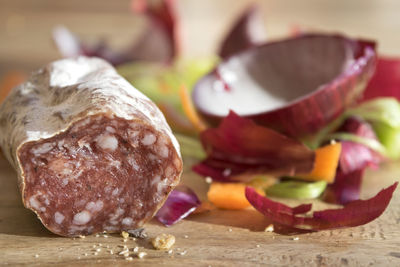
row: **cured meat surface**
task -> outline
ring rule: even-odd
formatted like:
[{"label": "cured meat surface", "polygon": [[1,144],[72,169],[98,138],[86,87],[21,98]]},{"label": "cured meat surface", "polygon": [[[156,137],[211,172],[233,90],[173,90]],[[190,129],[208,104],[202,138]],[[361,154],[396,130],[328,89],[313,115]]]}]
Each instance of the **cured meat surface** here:
[{"label": "cured meat surface", "polygon": [[105,231],[112,232],[139,228],[153,216],[166,199],[169,193],[178,182],[182,169],[182,163],[177,142],[161,113],[154,104],[118,75],[112,67],[100,59],[79,58],[74,60],[68,59],[55,62],[33,75],[27,83],[14,89],[11,94],[0,108],[0,140],[4,153],[18,172],[21,191],[24,205],[34,211],[46,227],[54,233],[66,236],[75,236]]}]

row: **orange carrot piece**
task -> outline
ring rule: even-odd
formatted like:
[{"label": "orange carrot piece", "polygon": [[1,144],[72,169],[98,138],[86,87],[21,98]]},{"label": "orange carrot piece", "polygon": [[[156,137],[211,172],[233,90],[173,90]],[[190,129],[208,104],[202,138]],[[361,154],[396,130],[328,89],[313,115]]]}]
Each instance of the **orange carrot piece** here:
[{"label": "orange carrot piece", "polygon": [[225,183],[213,182],[210,186],[209,190],[207,194],[208,200],[218,208],[236,210],[244,209],[251,206],[246,198],[245,193],[245,189],[247,185],[243,183]]},{"label": "orange carrot piece", "polygon": [[11,89],[20,84],[24,81],[26,77],[24,73],[19,71],[9,71],[11,72],[7,72],[1,80],[0,85],[0,103],[2,103],[7,96],[11,90]]},{"label": "orange carrot piece", "polygon": [[180,98],[182,103],[183,110],[185,114],[194,127],[200,132],[206,129],[207,127],[206,123],[202,120],[195,109],[187,89],[186,86],[182,85],[179,91]]},{"label": "orange carrot piece", "polygon": [[313,170],[309,174],[299,175],[295,177],[299,178],[312,181],[325,181],[331,183],[335,180],[336,171],[339,161],[341,150],[341,143],[334,143],[329,145],[324,146],[315,150],[316,156]]}]

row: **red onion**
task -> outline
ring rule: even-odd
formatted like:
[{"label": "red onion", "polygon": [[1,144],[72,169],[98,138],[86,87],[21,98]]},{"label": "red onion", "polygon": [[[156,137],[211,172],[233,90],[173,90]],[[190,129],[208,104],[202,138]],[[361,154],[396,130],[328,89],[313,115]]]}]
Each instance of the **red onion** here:
[{"label": "red onion", "polygon": [[257,123],[272,128],[290,136],[301,137],[315,132],[334,119],[356,100],[362,92],[374,71],[376,56],[373,42],[352,39],[337,35],[310,34],[253,47],[249,49],[233,55],[220,63],[215,70],[199,80],[194,89],[192,96],[197,109],[209,123],[215,125],[232,110],[242,116],[252,119]]}]

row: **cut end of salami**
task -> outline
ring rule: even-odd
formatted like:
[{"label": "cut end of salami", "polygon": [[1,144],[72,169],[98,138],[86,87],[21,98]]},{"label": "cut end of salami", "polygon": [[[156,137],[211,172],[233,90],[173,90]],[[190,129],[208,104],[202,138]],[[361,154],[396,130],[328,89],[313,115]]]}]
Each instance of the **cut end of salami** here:
[{"label": "cut end of salami", "polygon": [[26,143],[19,151],[19,158],[24,167],[25,181],[24,201],[27,207],[35,211],[40,217],[43,223],[57,234],[78,235],[84,235],[104,231],[116,231],[140,228],[157,211],[159,203],[168,195],[180,174],[181,168],[181,161],[168,137],[137,121],[130,121],[109,117],[105,115],[96,115],[77,122],[65,132],[52,138],[37,142]]},{"label": "cut end of salami", "polygon": [[[0,139],[3,150],[18,172],[24,205],[35,212],[46,227],[54,233],[65,236],[74,236],[91,234],[105,231],[114,232],[139,228],[153,216],[165,201],[170,191],[178,184],[182,169],[182,162],[177,143],[160,112],[154,104],[119,76],[111,66],[99,59],[79,58],[55,62],[32,77],[28,83],[15,89],[0,109],[0,129],[10,135],[1,134]],[[10,107],[25,99],[37,99],[18,109]],[[55,86],[51,85],[51,81],[59,81],[65,79]],[[76,67],[80,67],[81,73],[76,72]],[[19,121],[22,116],[26,122]],[[9,120],[12,115],[16,120]]]}]

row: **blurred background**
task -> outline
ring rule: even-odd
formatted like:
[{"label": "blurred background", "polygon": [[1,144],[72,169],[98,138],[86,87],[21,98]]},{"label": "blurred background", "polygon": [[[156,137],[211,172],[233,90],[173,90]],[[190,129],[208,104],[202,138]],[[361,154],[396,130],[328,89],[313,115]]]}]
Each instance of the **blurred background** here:
[{"label": "blurred background", "polygon": [[[10,70],[15,70],[31,71],[61,56],[58,52],[51,39],[51,33],[54,26],[62,24],[66,26],[73,32],[77,33],[83,40],[91,42],[103,37],[115,47],[122,47],[141,32],[143,17],[133,15],[130,9],[130,0],[119,0],[115,1],[103,0],[90,1],[74,0],[63,1],[45,0],[0,0],[0,77]],[[379,51],[387,55],[400,55],[400,0],[305,0],[301,1],[285,0],[266,0],[257,2],[261,5],[269,39],[273,39],[287,36],[291,28],[298,26],[319,31],[341,32],[354,37],[361,37],[374,39],[379,42]],[[201,0],[177,0],[182,32],[183,50],[183,56],[190,57],[198,57],[212,54],[220,39],[228,28],[245,7],[255,1],[243,0]]]}]

